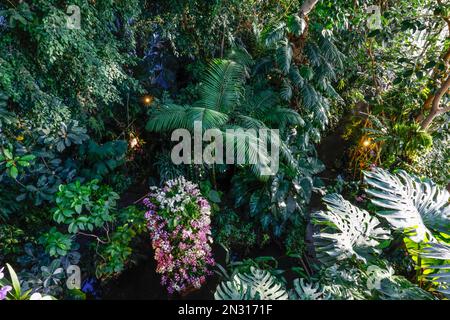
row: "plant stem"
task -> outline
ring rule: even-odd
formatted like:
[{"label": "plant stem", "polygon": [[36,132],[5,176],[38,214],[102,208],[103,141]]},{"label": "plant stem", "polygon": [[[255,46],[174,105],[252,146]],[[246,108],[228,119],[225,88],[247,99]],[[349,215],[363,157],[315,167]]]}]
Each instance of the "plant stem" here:
[{"label": "plant stem", "polygon": [[422,264],[420,252],[421,247],[419,242],[418,244],[418,255],[417,262],[418,266],[416,274],[416,277],[418,281],[419,285],[419,287],[422,287],[422,279],[420,279],[422,270],[421,266]]}]

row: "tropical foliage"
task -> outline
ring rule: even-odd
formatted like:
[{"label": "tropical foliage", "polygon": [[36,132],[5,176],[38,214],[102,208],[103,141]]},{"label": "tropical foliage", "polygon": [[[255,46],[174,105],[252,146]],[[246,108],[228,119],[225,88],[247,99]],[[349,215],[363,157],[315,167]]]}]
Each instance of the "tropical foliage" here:
[{"label": "tropical foliage", "polygon": [[[201,298],[227,300],[331,300],[402,299],[429,300],[450,298],[450,147],[450,5],[444,0],[353,1],[335,0],[100,1],[10,0],[0,3],[0,268],[0,300],[51,299]],[[223,145],[234,152],[220,160]]]}]

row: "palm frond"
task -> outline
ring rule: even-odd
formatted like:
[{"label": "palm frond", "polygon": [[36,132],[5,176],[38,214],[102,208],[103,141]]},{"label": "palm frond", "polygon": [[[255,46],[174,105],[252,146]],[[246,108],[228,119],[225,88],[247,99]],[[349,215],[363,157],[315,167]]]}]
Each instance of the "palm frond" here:
[{"label": "palm frond", "polygon": [[255,62],[249,52],[243,47],[233,47],[227,55],[227,59],[235,62],[249,69],[250,67],[254,65]]},{"label": "palm frond", "polygon": [[298,67],[294,66],[293,65],[290,69],[289,76],[295,86],[299,89],[301,89],[303,86],[305,82],[305,81],[301,75],[299,70]]},{"label": "palm frond", "polygon": [[189,129],[193,129],[194,122],[198,121],[202,123],[202,126],[204,130],[208,129],[219,128],[226,124],[229,119],[228,115],[212,109],[197,107],[192,107],[187,110],[186,115],[189,122]]},{"label": "palm frond", "polygon": [[245,106],[248,106],[250,113],[254,113],[258,115],[272,109],[279,101],[277,94],[272,90],[268,89],[266,90],[260,91],[254,94],[249,95],[245,102]]},{"label": "palm frond", "polygon": [[237,124],[242,127],[246,129],[257,129],[255,130],[261,129],[265,129],[269,128],[264,124],[264,122],[253,117],[240,114],[237,114],[235,117]]},{"label": "palm frond", "polygon": [[237,106],[243,94],[243,84],[245,80],[245,68],[241,65],[233,61],[227,60],[215,59],[209,66],[204,76],[200,90],[200,100],[197,105],[197,106],[224,112],[231,111],[236,106]]},{"label": "palm frond", "polygon": [[160,132],[165,132],[181,128],[187,129],[190,128],[190,123],[187,112],[190,107],[173,104],[168,104],[161,106],[161,108],[153,113],[150,118],[146,125],[146,129],[149,131]]},{"label": "palm frond", "polygon": [[322,59],[320,54],[320,50],[316,44],[309,42],[305,45],[305,52],[310,62],[311,62],[312,66],[319,66],[321,63]]},{"label": "palm frond", "polygon": [[282,129],[289,125],[304,127],[305,123],[299,113],[292,109],[277,106],[269,112],[264,115],[264,122],[271,124],[273,124],[281,129]]},{"label": "palm frond", "polygon": [[285,38],[286,32],[286,25],[284,22],[280,22],[279,24],[264,31],[262,35],[262,38],[264,42],[267,47],[270,47],[276,44],[284,38]]},{"label": "palm frond", "polygon": [[290,101],[293,95],[293,91],[292,87],[290,83],[287,79],[283,79],[283,80],[280,93],[281,98],[286,101]]},{"label": "palm frond", "polygon": [[293,55],[293,51],[292,47],[290,43],[287,39],[284,39],[278,44],[275,55],[275,60],[277,64],[279,69],[281,70],[283,74],[287,75],[289,73],[291,65]]},{"label": "palm frond", "polygon": [[322,56],[331,63],[339,68],[342,68],[344,64],[343,62],[344,56],[339,50],[329,37],[326,37],[322,36],[319,42],[319,48]]}]

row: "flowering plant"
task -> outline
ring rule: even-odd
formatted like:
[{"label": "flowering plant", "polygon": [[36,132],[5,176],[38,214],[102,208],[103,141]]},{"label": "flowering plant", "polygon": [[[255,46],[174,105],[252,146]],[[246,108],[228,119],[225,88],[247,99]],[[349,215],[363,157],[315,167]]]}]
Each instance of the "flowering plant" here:
[{"label": "flowering plant", "polygon": [[31,295],[32,289],[23,292],[20,281],[16,273],[12,267],[8,264],[6,264],[10,275],[10,281],[7,281],[3,272],[5,267],[0,268],[0,300],[54,300],[55,298],[51,296],[47,295],[43,295],[39,292],[35,292]]},{"label": "flowering plant", "polygon": [[157,272],[162,274],[161,284],[167,287],[168,293],[181,292],[191,287],[198,288],[206,281],[206,276],[213,273],[207,268],[216,264],[212,256],[211,247],[212,240],[210,226],[210,217],[211,209],[209,203],[201,195],[196,185],[181,177],[167,182],[162,188],[152,187],[148,198],[143,201],[148,209],[145,215],[152,240],[152,245],[155,251],[155,259],[157,263]]},{"label": "flowering plant", "polygon": [[[8,285],[2,285],[1,281],[0,284],[0,300],[4,300],[9,292],[12,290],[12,286]],[[4,267],[2,268],[0,268],[0,282],[4,277],[4,272],[3,274]]]}]

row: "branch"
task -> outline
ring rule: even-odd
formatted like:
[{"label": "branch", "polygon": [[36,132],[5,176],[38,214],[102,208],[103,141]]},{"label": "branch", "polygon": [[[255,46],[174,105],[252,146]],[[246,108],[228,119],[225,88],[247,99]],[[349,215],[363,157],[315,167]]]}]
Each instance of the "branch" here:
[{"label": "branch", "polygon": [[[435,93],[430,93],[426,100],[425,101],[419,116],[416,119],[417,122],[423,122],[425,117],[425,113],[432,108],[432,104],[434,100],[435,96]],[[441,76],[439,72],[439,64],[437,63],[435,67],[433,69],[430,75],[431,81],[429,82],[438,81],[439,76],[440,78]],[[445,66],[449,65],[450,61],[450,48],[449,48],[443,53],[442,58],[442,60]],[[444,76],[445,78],[446,74],[444,71]],[[449,33],[450,31],[450,26],[449,28]]]},{"label": "branch", "polygon": [[422,123],[421,126],[423,130],[426,130],[431,124],[435,117],[436,117],[446,112],[450,108],[448,107],[440,108],[440,102],[445,95],[446,94],[447,94],[450,88],[450,76],[449,76],[434,96],[434,97],[431,110],[429,114]]},{"label": "branch", "polygon": [[438,112],[439,115],[449,112],[450,112],[450,106],[446,107],[442,107]]},{"label": "branch", "polygon": [[97,236],[93,234],[84,233],[84,232],[79,231],[76,233],[82,235],[96,238],[97,242],[104,244],[108,243],[102,240]]},{"label": "branch", "polygon": [[300,9],[300,16],[306,17],[314,8],[319,1],[320,0],[305,0],[302,5]]}]

